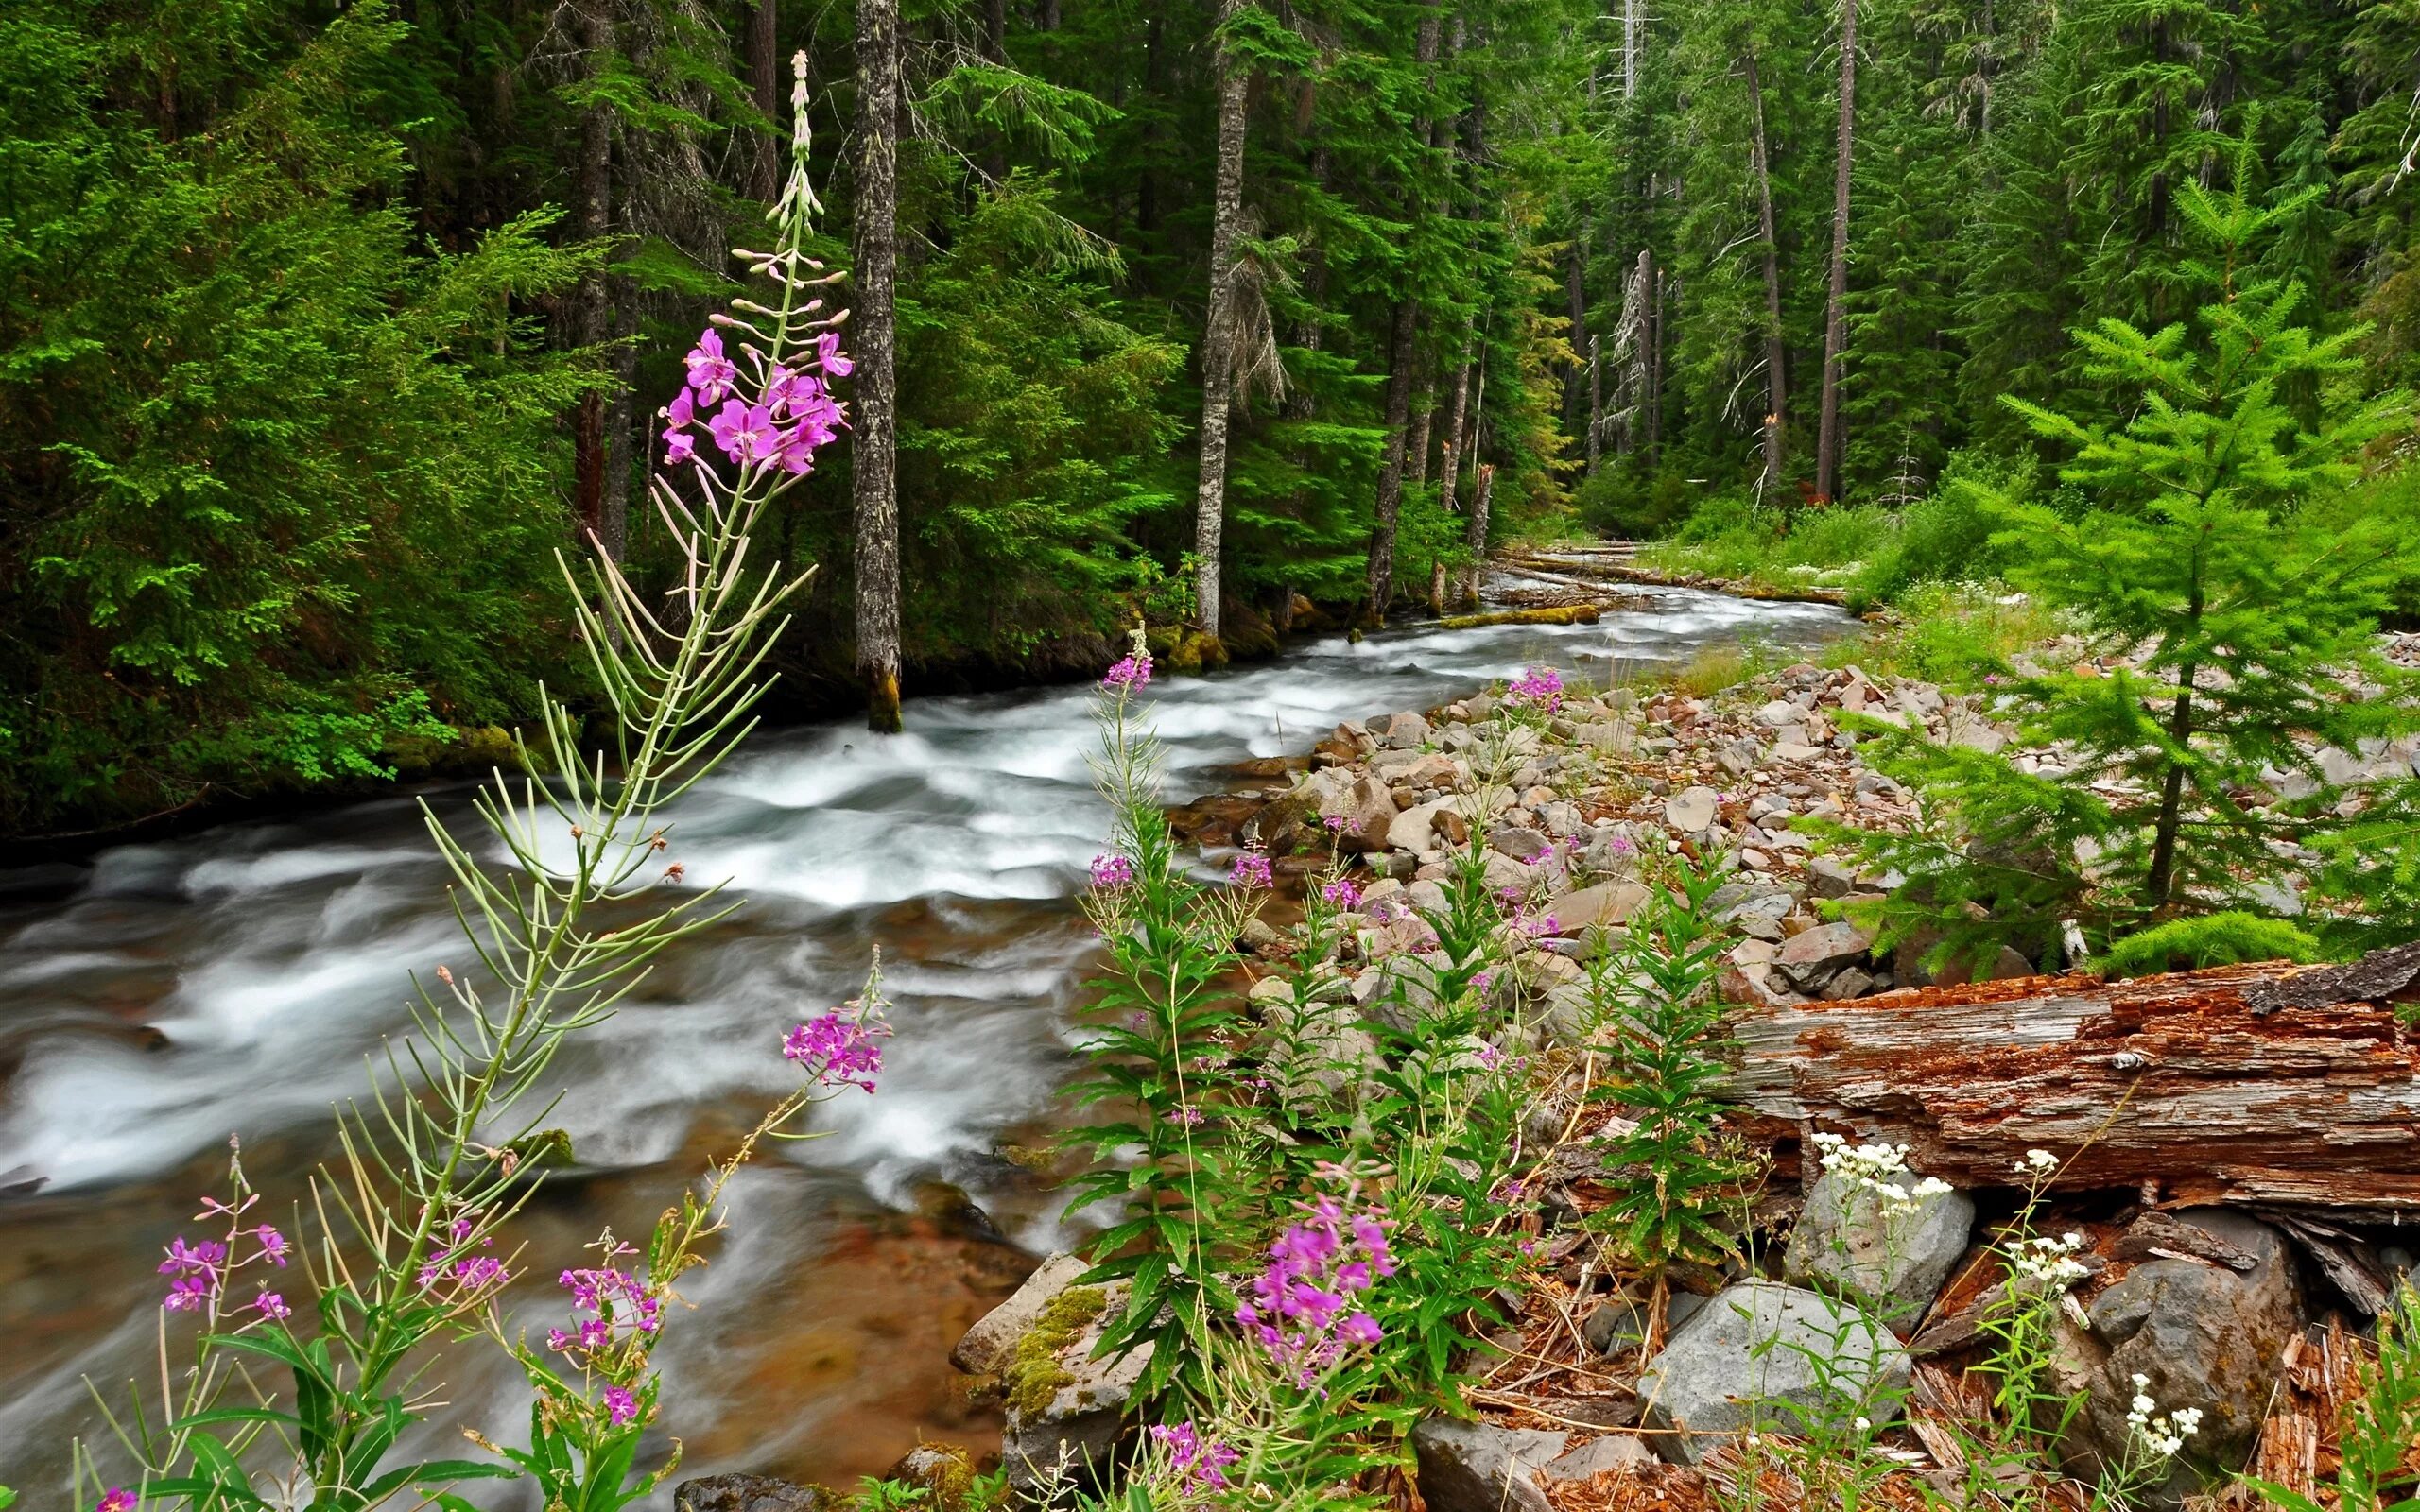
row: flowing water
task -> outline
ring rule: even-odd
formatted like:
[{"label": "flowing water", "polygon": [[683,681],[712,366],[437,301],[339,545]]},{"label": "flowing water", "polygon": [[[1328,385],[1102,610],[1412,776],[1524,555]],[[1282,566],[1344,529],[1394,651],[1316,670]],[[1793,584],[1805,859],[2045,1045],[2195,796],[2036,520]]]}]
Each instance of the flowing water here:
[{"label": "flowing water", "polygon": [[[557,1061],[578,1169],[551,1183],[514,1226],[527,1277],[551,1276],[604,1226],[634,1236],[792,1083],[777,1047],[785,1027],[853,994],[879,945],[895,1024],[878,1095],[849,1094],[814,1111],[824,1138],[783,1147],[743,1173],[729,1194],[732,1222],[659,1351],[689,1474],[738,1468],[843,1484],[884,1469],[918,1437],[995,1443],[997,1422],[960,1395],[944,1358],[957,1335],[1065,1232],[1030,1149],[1055,1129],[1093,941],[1075,899],[1107,824],[1086,764],[1096,747],[1087,689],[1061,688],[915,701],[907,735],[879,740],[841,724],[769,732],[679,807],[672,851],[692,880],[729,877],[746,907],[667,956],[635,999]],[[290,1221],[306,1170],[332,1153],[330,1105],[362,1085],[362,1057],[403,1030],[406,973],[465,959],[413,795],[285,820],[233,823],[182,840],[102,851],[81,876],[0,907],[0,1475],[33,1509],[62,1505],[67,1436],[97,1426],[85,1378],[121,1403],[130,1376],[156,1383],[158,1254],[224,1176],[229,1137],[240,1131],[247,1174]],[[1341,719],[1437,703],[1542,660],[1602,681],[1745,635],[1799,646],[1840,633],[1839,610],[1656,589],[1651,609],[1608,614],[1602,624],[1323,638],[1271,663],[1151,686],[1150,706],[1169,755],[1171,800],[1215,788],[1226,763],[1301,751]],[[464,1422],[510,1437],[525,1407],[490,1349],[471,1348],[452,1361],[427,1448],[456,1455]],[[515,1287],[527,1327],[542,1330],[564,1310],[551,1284]],[[424,795],[458,834],[475,830],[462,788]]]}]

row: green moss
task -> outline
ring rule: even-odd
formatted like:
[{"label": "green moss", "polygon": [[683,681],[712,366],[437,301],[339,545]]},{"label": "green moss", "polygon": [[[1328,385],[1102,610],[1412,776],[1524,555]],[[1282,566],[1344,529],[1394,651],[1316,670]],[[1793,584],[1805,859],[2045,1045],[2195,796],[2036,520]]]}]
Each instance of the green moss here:
[{"label": "green moss", "polygon": [[1061,1355],[1106,1308],[1106,1293],[1098,1287],[1070,1287],[1054,1297],[1017,1345],[1004,1372],[1007,1400],[1011,1409],[1028,1418],[1042,1414],[1058,1392],[1076,1379],[1061,1362]]}]

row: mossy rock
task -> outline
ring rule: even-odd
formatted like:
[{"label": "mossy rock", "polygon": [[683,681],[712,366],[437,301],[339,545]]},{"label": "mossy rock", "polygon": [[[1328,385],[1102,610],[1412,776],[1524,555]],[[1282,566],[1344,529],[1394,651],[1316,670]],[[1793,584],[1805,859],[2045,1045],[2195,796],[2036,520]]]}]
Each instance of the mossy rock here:
[{"label": "mossy rock", "polygon": [[1107,1308],[1107,1293],[1100,1287],[1071,1287],[1054,1297],[1018,1344],[1004,1372],[1006,1399],[1011,1410],[1031,1418],[1046,1413],[1057,1393],[1076,1381],[1060,1357]]},{"label": "mossy rock", "polygon": [[926,1500],[917,1504],[929,1512],[984,1512],[987,1503],[977,1501],[974,1494],[976,1472],[971,1452],[955,1445],[920,1443],[890,1469],[886,1479],[925,1491]]}]

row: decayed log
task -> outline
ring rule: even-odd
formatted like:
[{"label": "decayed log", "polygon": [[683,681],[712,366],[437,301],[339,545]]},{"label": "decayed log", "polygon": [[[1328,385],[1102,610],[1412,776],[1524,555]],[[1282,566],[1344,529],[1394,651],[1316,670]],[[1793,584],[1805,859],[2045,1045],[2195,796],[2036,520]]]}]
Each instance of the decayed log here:
[{"label": "decayed log", "polygon": [[1910,1168],[1963,1185],[2016,1185],[2015,1166],[2034,1148],[2067,1161],[2056,1183],[2065,1190],[2131,1188],[2162,1204],[2317,1205],[2394,1221],[2420,1212],[2420,1044],[2394,1001],[2414,994],[2414,977],[2387,951],[2352,968],[2308,969],[2270,962],[2106,984],[2094,977],[2028,978],[1840,1001],[1743,1007],[1734,1022],[1741,1057],[1733,1087],[1769,1134],[1824,1127],[1907,1144]]}]

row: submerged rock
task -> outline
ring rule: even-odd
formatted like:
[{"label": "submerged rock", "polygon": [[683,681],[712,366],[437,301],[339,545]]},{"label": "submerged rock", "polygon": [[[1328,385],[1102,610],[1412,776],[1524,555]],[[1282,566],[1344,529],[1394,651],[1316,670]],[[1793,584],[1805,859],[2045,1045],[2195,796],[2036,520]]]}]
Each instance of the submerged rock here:
[{"label": "submerged rock", "polygon": [[673,1503],[675,1512],[822,1512],[827,1503],[816,1490],[783,1480],[748,1474],[726,1474],[684,1481],[675,1487]]}]

